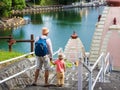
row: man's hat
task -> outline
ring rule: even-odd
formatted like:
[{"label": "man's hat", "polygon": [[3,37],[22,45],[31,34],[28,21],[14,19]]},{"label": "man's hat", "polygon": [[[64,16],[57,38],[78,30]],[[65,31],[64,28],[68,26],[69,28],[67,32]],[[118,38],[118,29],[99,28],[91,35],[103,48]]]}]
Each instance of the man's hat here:
[{"label": "man's hat", "polygon": [[45,35],[49,33],[49,29],[45,27],[43,27],[42,30],[42,34]]}]

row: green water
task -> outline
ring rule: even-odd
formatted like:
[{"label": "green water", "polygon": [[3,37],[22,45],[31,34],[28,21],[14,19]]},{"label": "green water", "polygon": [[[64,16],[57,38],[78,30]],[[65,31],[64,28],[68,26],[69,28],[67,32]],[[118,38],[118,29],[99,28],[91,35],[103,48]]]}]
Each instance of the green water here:
[{"label": "green water", "polygon": [[[50,31],[49,36],[51,39],[53,43],[53,50],[55,51],[60,47],[64,49],[65,46],[73,31],[77,31],[76,32],[81,40],[84,46],[86,51],[89,51],[92,39],[95,29],[95,25],[97,21],[98,15],[102,13],[104,7],[88,7],[90,8],[85,8],[81,9],[81,8],[68,9],[61,11],[50,12],[38,14],[29,14],[23,15],[24,18],[30,20],[30,23],[26,25],[20,27],[7,30],[0,30],[0,36],[6,36],[12,34],[14,38],[14,39],[18,40],[19,39],[28,40],[30,39],[30,35],[33,34],[35,39],[36,36],[39,36],[41,33],[41,28],[45,26],[49,28]],[[12,46],[12,50],[15,51],[21,52],[25,53],[30,52],[30,43],[29,43],[23,42],[25,43],[17,43]],[[0,40],[0,49],[4,50],[8,50],[8,45],[7,40],[2,40],[4,39]]]}]

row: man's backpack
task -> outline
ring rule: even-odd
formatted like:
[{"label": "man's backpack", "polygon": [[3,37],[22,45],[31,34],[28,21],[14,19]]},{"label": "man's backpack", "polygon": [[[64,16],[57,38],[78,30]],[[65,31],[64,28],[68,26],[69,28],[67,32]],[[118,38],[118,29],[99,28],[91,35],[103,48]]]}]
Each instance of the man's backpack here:
[{"label": "man's backpack", "polygon": [[47,46],[46,39],[42,39],[41,36],[38,41],[35,42],[35,55],[38,56],[44,56],[48,54],[48,50]]}]

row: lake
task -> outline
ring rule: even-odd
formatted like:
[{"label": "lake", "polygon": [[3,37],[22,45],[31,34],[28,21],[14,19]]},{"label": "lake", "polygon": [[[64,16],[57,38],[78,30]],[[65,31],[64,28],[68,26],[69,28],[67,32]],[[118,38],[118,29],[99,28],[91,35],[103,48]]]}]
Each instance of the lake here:
[{"label": "lake", "polygon": [[[84,46],[86,51],[88,52],[90,51],[90,47],[92,39],[95,29],[95,25],[97,21],[99,14],[101,14],[103,10],[104,7],[102,6],[100,7],[95,7],[79,8],[75,8],[67,9],[60,11],[46,12],[37,14],[33,14],[19,15],[22,16],[24,18],[29,20],[30,22],[30,23],[23,26],[22,26],[15,28],[7,30],[0,30],[0,36],[7,36],[11,34],[14,38],[16,40],[28,40],[30,39],[30,35],[33,34],[34,36],[34,38],[40,35],[42,27],[48,27],[50,31],[49,36],[51,38],[53,46],[53,51],[59,50],[57,49],[61,47],[63,50],[68,40],[73,32],[74,30],[78,35],[78,36],[81,40]],[[12,47],[12,51],[23,52],[21,53],[26,53],[30,52],[30,43],[25,43],[27,42],[18,43],[17,41]],[[8,44],[7,40],[0,39],[0,50],[8,50]]]}]

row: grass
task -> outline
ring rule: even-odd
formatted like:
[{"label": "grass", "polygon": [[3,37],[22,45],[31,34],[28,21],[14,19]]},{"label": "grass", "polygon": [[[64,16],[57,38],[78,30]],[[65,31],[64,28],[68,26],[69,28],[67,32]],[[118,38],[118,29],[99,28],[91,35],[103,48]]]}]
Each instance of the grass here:
[{"label": "grass", "polygon": [[17,52],[12,52],[4,51],[0,50],[0,61],[2,61],[13,58],[24,54]]},{"label": "grass", "polygon": [[69,61],[65,61],[67,69],[68,68],[70,68],[74,65]]}]

